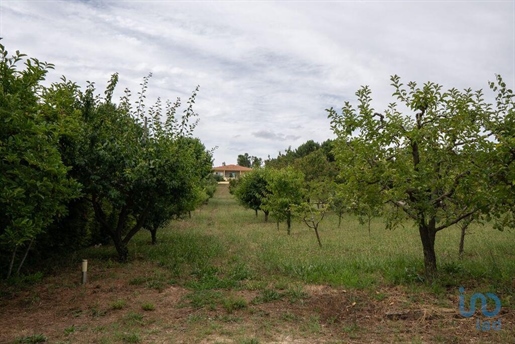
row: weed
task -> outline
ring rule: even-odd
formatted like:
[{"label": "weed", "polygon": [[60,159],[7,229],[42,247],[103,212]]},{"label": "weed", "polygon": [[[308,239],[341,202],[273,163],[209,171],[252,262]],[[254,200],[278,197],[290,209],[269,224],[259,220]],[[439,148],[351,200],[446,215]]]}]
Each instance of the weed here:
[{"label": "weed", "polygon": [[253,276],[252,272],[250,270],[247,266],[247,265],[243,263],[240,263],[235,266],[232,269],[229,275],[231,279],[232,279],[236,281],[242,281],[247,279],[251,279]]},{"label": "weed", "polygon": [[318,315],[311,315],[308,322],[307,327],[308,331],[312,333],[320,333],[322,328],[321,329],[320,319]]},{"label": "weed", "polygon": [[141,339],[138,333],[123,333],[120,337],[121,340],[125,343],[141,343]]},{"label": "weed", "polygon": [[239,317],[229,314],[224,314],[224,315],[217,317],[217,319],[223,322],[228,323],[239,323],[243,321],[243,318]]},{"label": "weed", "polygon": [[252,301],[253,304],[258,304],[265,303],[278,300],[282,298],[282,295],[275,290],[273,289],[264,289],[259,296],[255,297]]},{"label": "weed", "polygon": [[138,313],[130,312],[128,314],[124,316],[123,321],[125,324],[130,325],[142,325],[143,323],[143,315]]},{"label": "weed", "polygon": [[147,278],[145,277],[140,277],[142,276],[134,278],[129,281],[129,285],[143,285],[146,281],[147,283]]},{"label": "weed", "polygon": [[75,328],[76,329],[74,325],[73,325],[69,327],[64,329],[64,334],[67,336],[75,332]]},{"label": "weed", "polygon": [[34,335],[21,337],[21,338],[16,339],[14,343],[27,343],[31,344],[38,343],[42,343],[47,342],[47,337],[41,334],[36,334]]},{"label": "weed", "polygon": [[228,298],[223,300],[223,306],[226,311],[230,314],[234,312],[233,311],[246,308],[247,307],[247,303],[244,299],[240,298]]},{"label": "weed", "polygon": [[119,310],[123,309],[126,305],[126,304],[125,300],[117,300],[111,304],[111,309],[114,310]]},{"label": "weed", "polygon": [[359,326],[355,323],[352,323],[352,324],[344,326],[342,329],[344,332],[349,333],[354,333],[358,331],[359,330]]},{"label": "weed", "polygon": [[239,342],[241,344],[259,344],[259,343],[258,339],[254,338],[250,338],[252,339],[244,339]]},{"label": "weed", "polygon": [[153,279],[146,281],[146,287],[148,288],[155,289],[161,292],[162,291],[163,291],[165,286],[165,282],[161,280]]},{"label": "weed", "polygon": [[101,333],[106,331],[107,330],[106,326],[100,325],[102,326],[98,326],[94,328],[93,327],[93,332],[96,332]]},{"label": "weed", "polygon": [[288,311],[281,315],[281,319],[285,321],[296,321],[300,318],[298,316]]},{"label": "weed", "polygon": [[294,303],[309,297],[307,293],[303,291],[303,286],[301,285],[294,285],[296,286],[289,287],[286,292],[286,296],[287,296],[290,303]]},{"label": "weed", "polygon": [[190,306],[197,308],[207,307],[210,309],[216,309],[216,305],[219,303],[222,298],[222,294],[218,291],[206,290],[201,290],[191,293],[185,297],[190,301]]},{"label": "weed", "polygon": [[17,288],[21,288],[36,284],[37,283],[41,282],[41,281],[43,277],[44,276],[42,272],[37,272],[33,274],[14,276],[10,277],[7,281],[8,284],[12,286],[16,286]]},{"label": "weed", "polygon": [[155,310],[155,305],[151,303],[146,303],[142,305],[142,309],[145,311],[151,311]]},{"label": "weed", "polygon": [[105,310],[101,310],[98,305],[99,304],[95,304],[92,306],[90,306],[90,313],[92,317],[99,317],[103,316],[108,312]]},{"label": "weed", "polygon": [[204,314],[199,314],[196,313],[188,315],[187,322],[190,323],[194,323],[201,322],[207,320],[207,316]]},{"label": "weed", "polygon": [[376,292],[372,294],[373,298],[379,301],[381,301],[387,298],[387,295],[384,293],[380,292]]}]

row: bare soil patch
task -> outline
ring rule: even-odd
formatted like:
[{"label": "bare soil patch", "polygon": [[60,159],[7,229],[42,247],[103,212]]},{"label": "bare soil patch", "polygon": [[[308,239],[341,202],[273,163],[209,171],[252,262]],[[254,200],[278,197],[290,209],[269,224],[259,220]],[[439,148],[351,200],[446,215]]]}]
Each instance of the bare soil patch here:
[{"label": "bare soil patch", "polygon": [[500,315],[502,329],[482,332],[476,329],[476,318],[462,318],[458,312],[458,294],[449,294],[444,300],[428,294],[410,293],[403,287],[385,287],[375,291],[348,290],[321,285],[306,285],[303,289],[303,297],[293,301],[287,297],[267,302],[255,302],[260,290],[217,290],[222,299],[243,299],[246,303],[245,307],[230,309],[219,302],[213,306],[194,307],[188,298],[194,291],[175,285],[158,285],[145,279],[150,275],[158,273],[161,268],[152,263],[137,261],[130,264],[99,268],[90,270],[90,282],[84,286],[79,285],[80,274],[71,271],[45,278],[43,282],[25,290],[16,292],[0,300],[0,343],[11,343],[21,338],[42,333],[52,343],[279,343],[515,343],[515,317],[511,309],[504,307]]}]

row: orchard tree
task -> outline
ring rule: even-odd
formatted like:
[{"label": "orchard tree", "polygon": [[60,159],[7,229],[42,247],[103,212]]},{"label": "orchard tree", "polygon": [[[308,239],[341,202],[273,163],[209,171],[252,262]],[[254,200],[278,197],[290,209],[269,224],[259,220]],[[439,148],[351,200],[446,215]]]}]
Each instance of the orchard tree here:
[{"label": "orchard tree", "polygon": [[488,126],[488,131],[495,139],[496,144],[493,153],[494,159],[491,165],[493,170],[491,174],[493,187],[489,190],[495,196],[493,201],[495,205],[491,215],[495,220],[494,224],[496,228],[501,230],[505,227],[515,228],[515,100],[515,96],[512,90],[508,88],[501,76],[497,76],[497,80],[490,83],[490,88],[496,95],[496,101],[492,118]]},{"label": "orchard tree", "polygon": [[314,202],[309,200],[320,199],[318,195],[329,195],[329,189],[332,185],[327,182],[320,182],[320,183],[311,185],[310,189],[306,191],[309,199],[302,202],[298,205],[293,206],[296,215],[301,218],[308,227],[314,230],[319,246],[322,247],[322,245],[318,229],[321,222],[324,218],[326,214],[330,209],[330,204],[327,202]]},{"label": "orchard tree", "polygon": [[8,261],[7,266],[2,263],[7,278],[11,275],[16,264],[19,272],[34,242],[47,228],[55,218],[67,214],[66,203],[70,200],[79,196],[80,184],[68,177],[68,169],[63,163],[58,147],[61,130],[58,119],[59,113],[58,109],[44,105],[44,95],[46,88],[41,84],[52,65],[41,62],[33,58],[25,59],[25,67],[19,71],[17,64],[23,61],[26,55],[17,52],[10,57],[4,46],[0,44],[0,249],[9,256],[0,255],[2,261]]},{"label": "orchard tree", "polygon": [[[182,167],[175,165],[175,171],[169,171],[175,174],[173,188],[163,188],[156,193],[156,198],[154,198],[153,207],[146,219],[144,227],[149,230],[151,234],[152,244],[157,244],[157,230],[162,227],[173,218],[178,218],[188,213],[191,218],[191,212],[207,201],[209,197],[208,192],[211,174],[212,162],[212,152],[205,149],[205,147],[198,138],[182,137],[176,143],[175,152],[165,151],[160,151],[157,155],[166,156],[170,154],[182,157]],[[164,148],[163,141],[156,149],[160,146]],[[162,136],[161,140],[165,140]]]},{"label": "orchard tree", "polygon": [[240,204],[247,208],[254,210],[257,218],[259,209],[263,211],[265,216],[265,222],[268,221],[269,210],[263,207],[267,195],[268,181],[268,169],[257,168],[246,174],[241,177],[234,191],[234,195],[238,200]]},{"label": "orchard tree", "polygon": [[384,113],[376,113],[372,107],[371,90],[366,86],[357,91],[358,105],[357,110],[347,101],[339,115],[333,108],[328,110],[331,126],[338,139],[335,143],[336,160],[340,169],[345,192],[351,192],[363,203],[368,204],[386,217],[387,225],[392,226],[409,217],[416,224],[423,248],[426,275],[429,279],[437,272],[437,258],[435,252],[435,239],[438,232],[472,216],[478,212],[487,210],[482,207],[488,202],[478,202],[462,209],[452,206],[456,200],[473,194],[476,200],[488,197],[488,156],[493,144],[489,139],[484,125],[490,116],[490,108],[485,102],[481,91],[451,89],[443,93],[440,85],[429,82],[420,87],[412,81],[405,87],[398,76],[392,76],[391,81],[395,91],[393,95],[410,111],[405,114],[400,113],[395,103],[390,104]]},{"label": "orchard tree", "polygon": [[[197,115],[193,110],[196,92],[191,96],[182,115],[176,114],[181,105],[179,98],[175,103],[167,102],[163,109],[160,99],[147,110],[144,101],[149,77],[145,78],[134,109],[131,104],[129,92],[123,97],[118,105],[112,102],[112,97],[118,78],[116,73],[109,82],[104,97],[94,96],[94,87],[91,83],[80,98],[85,130],[85,134],[76,163],[76,168],[80,174],[80,180],[94,209],[95,217],[102,229],[113,241],[121,261],[128,260],[128,242],[150,219],[155,220],[155,212],[162,211],[161,202],[175,205],[191,195],[190,188],[197,180],[195,172],[197,165],[191,148],[182,142],[184,137],[190,137],[197,122],[190,123]],[[163,124],[162,117],[166,119]]]},{"label": "orchard tree", "polygon": [[278,225],[281,221],[286,221],[288,234],[291,234],[291,221],[295,214],[293,210],[294,206],[301,204],[304,199],[304,177],[302,173],[290,167],[278,170],[269,170],[266,200],[263,205],[263,209],[269,211],[276,220]]},{"label": "orchard tree", "polygon": [[335,213],[338,217],[338,228],[342,227],[341,226],[341,222],[343,215],[348,209],[349,208],[347,200],[348,200],[347,194],[345,194],[339,190],[338,191],[334,191],[335,188],[336,190],[336,185],[333,185],[333,191],[329,199],[329,206],[330,210],[334,211]]},{"label": "orchard tree", "polygon": [[303,173],[305,180],[308,197],[308,201],[313,200],[319,205],[327,203],[333,189],[331,185],[335,179],[336,175],[337,174],[333,164],[328,161],[324,153],[320,148],[300,158],[296,159],[293,165],[295,168]]}]

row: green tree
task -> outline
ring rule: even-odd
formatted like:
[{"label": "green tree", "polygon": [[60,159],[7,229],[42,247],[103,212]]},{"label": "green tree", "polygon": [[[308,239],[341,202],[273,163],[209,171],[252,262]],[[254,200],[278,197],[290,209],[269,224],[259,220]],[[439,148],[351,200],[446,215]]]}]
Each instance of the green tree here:
[{"label": "green tree", "polygon": [[[407,217],[417,225],[423,248],[426,277],[431,278],[437,270],[437,261],[435,251],[435,241],[436,233],[461,221],[481,210],[482,203],[461,210],[448,206],[458,198],[464,199],[474,182],[486,180],[487,162],[479,152],[488,150],[492,144],[483,126],[490,113],[481,91],[473,92],[469,89],[462,91],[454,89],[442,92],[442,86],[429,82],[420,88],[413,82],[408,83],[407,90],[396,75],[390,79],[395,90],[394,97],[415,114],[401,114],[393,102],[383,114],[376,113],[371,105],[371,90],[363,86],[356,94],[359,102],[357,110],[347,101],[339,115],[333,108],[328,110],[332,128],[338,139],[335,143],[336,160],[341,171],[345,192],[352,192],[361,202],[383,213],[390,227]],[[479,189],[476,198],[487,197]]]},{"label": "green tree", "polygon": [[291,234],[291,221],[295,214],[293,210],[293,207],[301,204],[304,198],[304,177],[302,173],[290,167],[278,170],[270,170],[269,172],[266,198],[262,207],[265,210],[269,211],[271,215],[275,218],[278,224],[283,221],[286,221],[288,234]]},{"label": "green tree", "polygon": [[[318,182],[312,181],[309,189],[306,190],[306,194],[308,199],[302,202],[298,205],[293,206],[296,215],[299,216],[308,227],[314,230],[319,246],[322,247],[322,245],[318,229],[321,222],[324,218],[326,214],[330,209],[330,203],[324,198],[331,193],[330,190],[334,188],[334,183],[329,183],[328,181]],[[323,203],[319,200],[324,199]]]},{"label": "green tree", "polygon": [[253,156],[251,157],[252,161],[251,167],[254,168],[260,168],[262,165],[262,159],[255,156]]},{"label": "green tree", "polygon": [[492,116],[487,126],[488,132],[494,140],[495,144],[491,152],[492,159],[489,165],[489,174],[491,181],[488,191],[491,196],[490,202],[494,205],[490,215],[494,221],[494,225],[497,229],[502,230],[506,227],[515,228],[515,103],[513,90],[509,89],[499,74],[494,82],[488,83],[495,96],[495,106],[492,110]]},{"label": "green tree", "polygon": [[255,156],[252,156],[247,153],[242,154],[238,155],[237,161],[237,165],[251,168],[256,168],[261,167],[262,163],[262,159]]},{"label": "green tree", "polygon": [[341,226],[341,221],[344,213],[348,210],[349,206],[347,200],[348,202],[348,195],[344,193],[340,190],[334,191],[337,187],[336,185],[333,185],[333,191],[329,199],[329,206],[330,210],[334,211],[338,217],[338,228],[342,227]]},{"label": "green tree", "polygon": [[[55,218],[67,214],[66,203],[79,195],[79,184],[68,177],[68,168],[64,165],[58,148],[60,131],[58,120],[50,120],[59,116],[58,109],[45,106],[43,96],[47,89],[41,84],[52,65],[41,62],[33,58],[25,59],[25,69],[18,70],[17,64],[24,60],[25,55],[17,52],[10,57],[4,46],[0,44],[0,243],[1,251],[9,254],[6,277],[10,277],[16,262],[18,266],[16,273],[19,272],[34,242],[47,228]],[[6,257],[2,255],[1,259],[5,261]]]},{"label": "green tree", "polygon": [[[192,196],[191,188],[197,180],[195,155],[192,148],[182,139],[190,136],[197,122],[189,123],[197,114],[192,110],[196,95],[196,90],[188,101],[182,116],[178,116],[177,111],[181,105],[179,98],[175,103],[167,102],[164,109],[160,99],[147,110],[144,103],[149,77],[145,78],[134,109],[131,104],[129,91],[123,96],[118,106],[111,101],[118,78],[116,73],[110,80],[103,98],[94,95],[94,85],[90,84],[80,98],[84,122],[85,134],[76,162],[75,168],[80,172],[80,179],[94,209],[95,217],[101,228],[113,241],[121,261],[128,260],[128,241],[151,219],[157,222],[155,213],[163,210],[159,204],[177,204]],[[166,118],[165,123],[161,121],[162,116]]]},{"label": "green tree", "polygon": [[306,156],[320,149],[320,144],[312,140],[309,140],[302,144],[296,149],[294,154],[296,158],[301,158]]},{"label": "green tree", "polygon": [[248,167],[250,168],[252,164],[251,157],[248,153],[244,153],[242,156],[242,154],[238,155],[237,159],[237,163],[239,166]]},{"label": "green tree", "polygon": [[335,160],[334,154],[333,153],[334,141],[330,139],[328,139],[321,144],[321,147],[320,147],[326,156],[326,159],[330,162],[334,162]]},{"label": "green tree", "polygon": [[[214,194],[214,191],[208,191],[211,185],[212,152],[205,149],[205,147],[198,138],[182,137],[178,141],[178,149],[181,153],[179,154],[186,163],[181,169],[180,173],[176,172],[173,189],[166,189],[156,195],[160,198],[154,199],[154,206],[147,218],[144,226],[151,232],[152,244],[157,244],[157,239],[156,234],[158,229],[168,222],[172,218],[181,216],[187,213],[191,216],[191,212],[205,202]],[[164,151],[159,154],[171,154],[168,152]],[[186,161],[185,157],[190,157]]]},{"label": "green tree", "polygon": [[294,168],[302,172],[305,178],[307,193],[310,201],[314,200],[318,206],[327,203],[332,191],[334,190],[331,185],[335,179],[337,174],[334,163],[330,163],[321,149],[318,149],[302,157],[295,160],[293,164]]},{"label": "green tree", "polygon": [[252,171],[244,175],[239,181],[234,192],[235,197],[238,199],[239,203],[246,208],[253,209],[257,217],[259,209],[263,211],[265,216],[265,222],[268,221],[269,210],[263,208],[264,202],[267,194],[268,180],[268,170],[260,168],[257,168]]}]

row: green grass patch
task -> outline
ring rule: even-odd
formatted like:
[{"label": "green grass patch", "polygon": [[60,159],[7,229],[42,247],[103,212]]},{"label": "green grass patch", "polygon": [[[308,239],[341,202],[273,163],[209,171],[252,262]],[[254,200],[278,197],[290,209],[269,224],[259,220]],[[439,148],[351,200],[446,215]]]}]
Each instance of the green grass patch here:
[{"label": "green grass patch", "polygon": [[279,300],[285,295],[273,289],[265,289],[261,291],[260,295],[256,296],[252,301],[252,304],[257,304],[266,303]]},{"label": "green grass patch", "polygon": [[236,298],[230,297],[225,299],[224,299],[222,303],[225,310],[230,314],[234,312],[235,310],[239,310],[247,308],[247,301],[241,298]]},{"label": "green grass patch", "polygon": [[208,290],[199,290],[191,293],[186,296],[186,299],[192,307],[197,308],[202,308],[206,307],[214,310],[221,301],[223,297],[222,293],[218,291]]},{"label": "green grass patch", "polygon": [[155,310],[155,305],[152,303],[146,303],[142,305],[142,309],[145,311],[151,311]]},{"label": "green grass patch", "polygon": [[144,321],[143,320],[144,318],[142,314],[137,313],[133,312],[130,312],[124,316],[123,319],[124,324],[133,326],[134,325],[144,325]]},{"label": "green grass patch", "polygon": [[39,343],[43,343],[47,342],[47,337],[42,334],[35,334],[33,335],[21,337],[15,340],[14,343],[23,343],[32,344]]},{"label": "green grass patch", "polygon": [[113,310],[120,310],[126,307],[126,301],[124,300],[117,300],[113,302],[110,307]]}]

